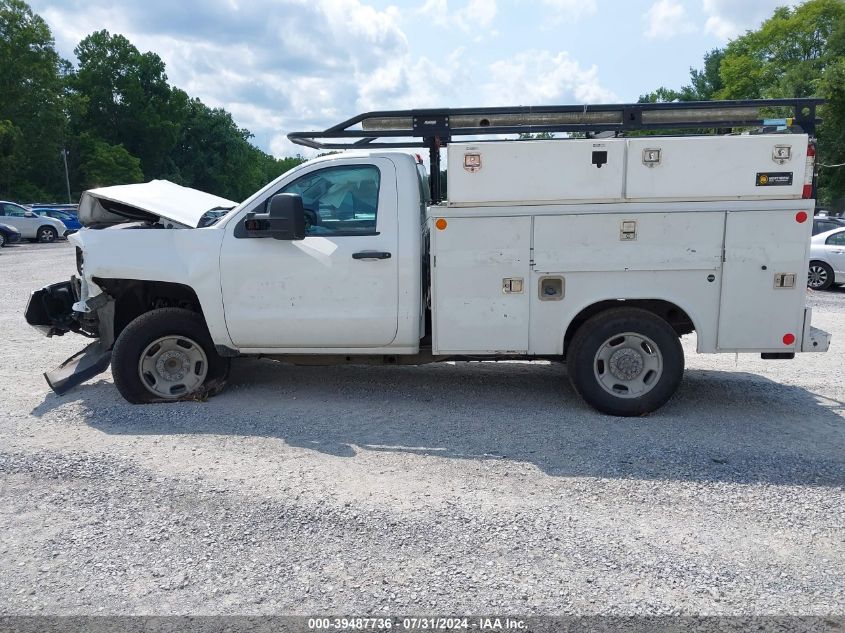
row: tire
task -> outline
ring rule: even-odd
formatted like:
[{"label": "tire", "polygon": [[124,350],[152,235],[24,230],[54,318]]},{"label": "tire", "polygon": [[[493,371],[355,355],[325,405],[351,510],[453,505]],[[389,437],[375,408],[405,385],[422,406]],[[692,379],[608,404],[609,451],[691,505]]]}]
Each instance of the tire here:
[{"label": "tire", "polygon": [[5,234],[1,233],[0,234],[0,248],[6,246],[6,238]]},{"label": "tire", "polygon": [[831,287],[834,282],[834,271],[827,263],[820,261],[811,261],[808,270],[808,280],[807,285],[810,289],[817,290],[825,290]]},{"label": "tire", "polygon": [[229,372],[229,359],[220,357],[216,352],[202,315],[180,308],[161,308],[143,314],[128,324],[118,337],[112,351],[112,371],[116,388],[128,402],[135,404],[189,400],[202,400],[222,392]]},{"label": "tire", "polygon": [[43,243],[51,243],[55,241],[58,237],[58,233],[54,227],[48,226],[42,226],[38,228],[36,234],[36,238],[38,242]]},{"label": "tire", "polygon": [[614,308],[594,316],[580,326],[570,344],[567,354],[567,371],[574,389],[589,404],[604,414],[627,417],[648,414],[660,408],[674,395],[682,379],[684,368],[684,354],[678,335],[666,321],[648,311],[637,308]]}]

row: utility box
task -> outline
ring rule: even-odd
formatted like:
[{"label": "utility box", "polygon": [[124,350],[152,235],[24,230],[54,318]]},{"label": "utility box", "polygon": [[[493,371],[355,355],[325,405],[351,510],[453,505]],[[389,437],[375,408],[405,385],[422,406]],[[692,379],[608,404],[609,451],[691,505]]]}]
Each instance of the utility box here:
[{"label": "utility box", "polygon": [[578,200],[585,201],[621,201],[624,196],[626,139],[586,140],[573,139],[565,142],[543,141],[467,143],[453,143],[448,146],[448,205],[454,206],[546,204]]},{"label": "utility box", "polygon": [[469,143],[453,143],[448,146],[448,206],[455,207],[562,204],[660,200],[665,201],[765,200],[801,199],[804,192],[808,139],[807,134],[762,134],[708,137],[651,137],[595,139],[564,139],[521,142],[504,141]]},{"label": "utility box", "polygon": [[633,200],[800,199],[803,193],[808,137],[804,134],[769,134],[752,136],[745,135],[689,138],[646,137],[628,139],[626,186],[626,199]]}]

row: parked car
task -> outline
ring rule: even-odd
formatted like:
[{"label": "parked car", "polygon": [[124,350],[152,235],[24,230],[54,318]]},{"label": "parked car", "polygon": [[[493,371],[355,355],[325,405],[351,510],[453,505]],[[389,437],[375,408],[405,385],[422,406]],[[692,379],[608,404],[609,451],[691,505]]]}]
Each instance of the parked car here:
[{"label": "parked car", "polygon": [[813,222],[812,235],[815,235],[839,228],[845,228],[845,218],[827,216],[823,217],[816,217]]},{"label": "parked car", "polygon": [[21,233],[15,227],[5,224],[0,223],[0,247],[6,246],[7,244],[19,242],[21,238]]},{"label": "parked car", "polygon": [[52,242],[59,238],[67,235],[67,228],[62,221],[51,217],[42,216],[15,203],[0,200],[0,217],[4,223],[14,227],[20,231],[21,237],[46,243]]},{"label": "parked car", "polygon": [[46,209],[51,209],[64,211],[77,216],[78,208],[78,204],[48,203],[32,203],[23,205],[25,207],[36,212]]},{"label": "parked car", "polygon": [[808,287],[817,290],[824,290],[834,285],[845,284],[845,226],[813,236],[811,240],[810,261],[808,275]]},{"label": "parked car", "polygon": [[69,233],[75,232],[82,228],[82,226],[75,214],[72,214],[65,210],[52,208],[38,208],[34,211],[42,216],[45,216],[57,219],[63,222],[67,228]]}]

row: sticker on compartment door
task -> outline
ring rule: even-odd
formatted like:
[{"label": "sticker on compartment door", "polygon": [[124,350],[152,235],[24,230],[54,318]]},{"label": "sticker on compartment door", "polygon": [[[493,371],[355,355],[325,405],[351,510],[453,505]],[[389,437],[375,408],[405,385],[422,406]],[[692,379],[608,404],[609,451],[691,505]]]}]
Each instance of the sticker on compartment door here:
[{"label": "sticker on compartment door", "polygon": [[793,172],[758,172],[756,175],[756,186],[791,186],[793,183]]}]

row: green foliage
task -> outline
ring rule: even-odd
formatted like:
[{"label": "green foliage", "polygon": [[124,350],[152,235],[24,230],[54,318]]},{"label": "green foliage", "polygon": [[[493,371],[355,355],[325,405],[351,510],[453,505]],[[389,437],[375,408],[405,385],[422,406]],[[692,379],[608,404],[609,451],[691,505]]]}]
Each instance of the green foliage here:
[{"label": "green foliage", "polygon": [[85,37],[74,50],[79,62],[77,69],[57,55],[49,26],[21,0],[0,0],[0,196],[24,201],[64,198],[65,187],[62,151],[67,148],[70,185],[76,195],[86,188],[164,178],[239,201],[305,159],[300,156],[277,159],[251,145],[252,134],[238,126],[226,110],[210,108],[168,83],[164,62],[153,52],[142,53],[126,37],[103,30]]},{"label": "green foliage", "polygon": [[4,122],[0,134],[0,197],[22,198],[25,193],[61,190],[62,174],[60,151],[65,122],[62,104],[64,80],[63,75],[68,65],[55,51],[53,38],[45,21],[33,13],[27,4],[21,0],[0,0],[0,121]]},{"label": "green foliage", "polygon": [[520,141],[521,140],[550,140],[555,138],[554,134],[550,132],[539,132],[537,133],[519,133],[518,137]]},{"label": "green foliage", "polygon": [[690,68],[690,83],[679,90],[661,87],[650,93],[640,96],[638,103],[653,103],[683,101],[701,101],[713,99],[723,86],[719,70],[725,52],[721,49],[713,49],[704,55],[703,69]]},{"label": "green foliage", "polygon": [[84,180],[84,189],[94,188],[117,183],[126,184],[142,182],[144,178],[140,159],[130,154],[122,144],[112,145],[86,134],[81,139],[80,145],[83,157],[80,163],[80,171]]}]

